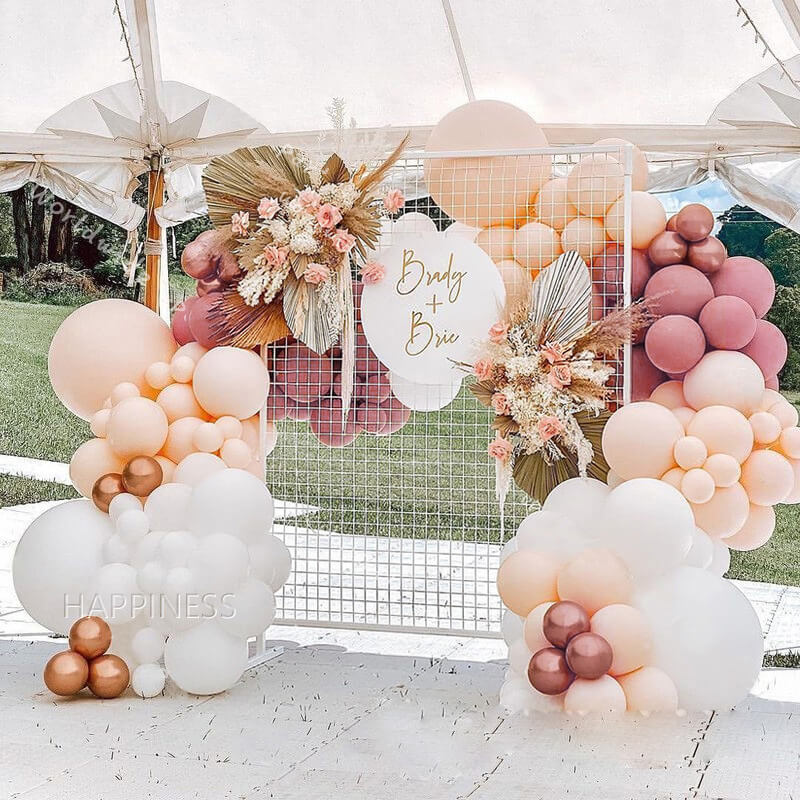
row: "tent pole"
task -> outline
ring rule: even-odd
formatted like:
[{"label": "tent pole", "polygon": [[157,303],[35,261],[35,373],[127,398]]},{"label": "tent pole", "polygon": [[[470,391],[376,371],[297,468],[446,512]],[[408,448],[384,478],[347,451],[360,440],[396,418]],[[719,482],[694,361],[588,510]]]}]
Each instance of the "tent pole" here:
[{"label": "tent pole", "polygon": [[147,240],[145,244],[145,266],[146,270],[145,291],[145,305],[157,313],[160,311],[159,304],[161,272],[161,228],[154,212],[164,204],[164,177],[159,156],[155,154],[151,156],[148,178],[147,229]]}]

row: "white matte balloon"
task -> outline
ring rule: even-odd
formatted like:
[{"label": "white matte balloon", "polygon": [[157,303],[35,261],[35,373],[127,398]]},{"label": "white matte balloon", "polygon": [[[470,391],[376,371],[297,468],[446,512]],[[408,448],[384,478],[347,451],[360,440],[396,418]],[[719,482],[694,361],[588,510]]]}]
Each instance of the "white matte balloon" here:
[{"label": "white matte balloon", "polygon": [[518,542],[516,536],[515,536],[505,542],[500,552],[499,563],[502,564],[507,558],[518,550]]},{"label": "white matte balloon", "polygon": [[653,635],[653,651],[650,664],[666,671],[678,689],[680,707],[689,711],[728,710],[745,698],[752,687],[760,671],[763,653],[762,633],[758,618],[751,604],[733,583],[704,570],[682,566],[660,578],[640,595],[635,603],[648,619]]},{"label": "white matte balloon", "polygon": [[129,623],[142,608],[140,604],[141,596],[138,585],[136,569],[128,564],[120,563],[109,563],[99,569],[90,584],[89,614],[103,617],[112,627]]},{"label": "white matte balloon", "polygon": [[523,633],[524,620],[520,617],[508,609],[504,609],[501,624],[501,630],[503,638],[507,645],[511,645],[515,641],[522,639]]},{"label": "white matte balloon", "polygon": [[273,534],[267,534],[259,537],[253,544],[248,546],[251,575],[266,583],[275,592],[280,590],[290,575],[292,559],[290,551],[283,541]]},{"label": "white matte balloon", "polygon": [[158,664],[152,663],[142,663],[134,669],[131,678],[131,686],[135,693],[143,698],[151,698],[161,694],[164,688],[166,679],[166,673]]},{"label": "white matte balloon", "polygon": [[426,412],[438,411],[451,403],[459,393],[462,383],[462,377],[457,377],[451,382],[440,384],[425,384],[412,382],[390,371],[389,378],[392,392],[397,399],[407,407],[415,411]]},{"label": "white matte balloon", "polygon": [[168,531],[161,540],[159,547],[159,555],[162,563],[168,569],[179,566],[186,566],[191,555],[198,546],[198,539],[187,530]]},{"label": "white matte balloon", "polygon": [[247,639],[235,637],[224,631],[216,621],[206,621],[190,629],[171,635],[166,643],[164,657],[166,670],[171,679],[183,690],[192,694],[203,695],[217,694],[230,688],[238,681],[247,665]]},{"label": "white matte balloon", "polygon": [[423,213],[419,212],[409,212],[402,215],[392,223],[390,230],[392,235],[409,234],[420,234],[424,233],[439,234],[435,223],[430,217]]},{"label": "white matte balloon", "polygon": [[115,527],[117,532],[128,545],[134,545],[143,539],[150,529],[148,515],[140,508],[138,509],[130,509],[123,512],[117,518]]},{"label": "white matte balloon", "polygon": [[142,501],[134,495],[127,493],[123,493],[113,497],[109,505],[108,514],[112,521],[116,523],[117,520],[122,513],[128,510],[142,510]]},{"label": "white matte balloon", "polygon": [[580,478],[576,477],[567,480],[557,485],[547,497],[543,505],[544,510],[560,513],[569,518],[580,532],[590,540],[596,537],[598,514],[603,507],[611,490],[607,485],[598,480],[591,478]]},{"label": "white matte balloon", "polygon": [[132,641],[132,651],[137,662],[141,664],[154,663],[159,661],[162,657],[165,643],[165,637],[160,631],[153,627],[148,627],[140,628],[134,635]]},{"label": "white matte balloon", "polygon": [[173,482],[189,485],[193,487],[211,475],[226,468],[225,462],[218,456],[211,453],[200,452],[190,454],[180,461],[176,467],[173,476]]},{"label": "white matte balloon", "polygon": [[725,575],[730,567],[730,550],[724,540],[712,539],[713,550],[711,563],[707,566],[707,570],[714,575],[721,577]]},{"label": "white matte balloon", "polygon": [[46,510],[28,526],[17,545],[12,564],[12,573],[15,591],[20,603],[37,623],[56,633],[67,634],[72,623],[85,614],[80,605],[94,575],[103,564],[103,546],[114,531],[109,517],[98,510],[90,500],[78,499],[65,502]]},{"label": "white matte balloon", "polygon": [[692,545],[684,561],[685,565],[702,569],[706,569],[711,565],[714,552],[714,541],[701,529],[696,527],[693,534],[692,541]]},{"label": "white matte balloon", "polygon": [[190,558],[189,567],[197,574],[199,583],[198,587],[201,591],[216,594],[216,598],[219,602],[223,594],[235,592],[246,577],[249,564],[249,556],[247,547],[238,537],[225,533],[215,533],[202,538]]},{"label": "white matte balloon", "polygon": [[561,697],[545,695],[534,690],[526,677],[518,676],[513,676],[506,679],[500,691],[499,701],[502,706],[512,713],[520,712],[526,715],[536,712],[541,712],[545,713],[563,710],[563,703]]},{"label": "white matte balloon", "polygon": [[119,534],[115,534],[105,541],[103,548],[103,555],[106,563],[127,563],[130,559],[130,548],[125,542]]},{"label": "white matte balloon", "polygon": [[221,626],[228,632],[237,637],[246,637],[256,636],[264,632],[274,619],[276,609],[275,598],[271,589],[266,583],[254,578],[249,578],[240,586],[232,596],[223,598],[218,619]]},{"label": "white matte balloon", "polygon": [[150,522],[150,529],[164,531],[186,529],[187,514],[192,493],[192,488],[181,483],[168,483],[157,487],[147,498],[144,509]]},{"label": "white matte balloon", "polygon": [[517,533],[517,541],[519,549],[534,549],[552,556],[563,565],[590,544],[590,539],[568,518],[562,513],[544,509],[528,515],[521,523]]}]

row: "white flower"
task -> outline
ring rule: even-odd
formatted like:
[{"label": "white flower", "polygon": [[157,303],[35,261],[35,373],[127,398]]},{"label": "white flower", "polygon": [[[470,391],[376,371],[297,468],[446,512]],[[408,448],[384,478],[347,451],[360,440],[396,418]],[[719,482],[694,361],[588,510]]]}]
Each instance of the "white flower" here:
[{"label": "white flower", "polygon": [[263,227],[270,235],[272,239],[272,243],[279,246],[288,244],[290,236],[288,227],[286,223],[279,219],[273,219],[266,222]]},{"label": "white flower", "polygon": [[360,195],[359,191],[351,181],[335,184],[325,184],[318,189],[319,193],[324,202],[330,203],[336,206],[343,211],[351,209]]}]

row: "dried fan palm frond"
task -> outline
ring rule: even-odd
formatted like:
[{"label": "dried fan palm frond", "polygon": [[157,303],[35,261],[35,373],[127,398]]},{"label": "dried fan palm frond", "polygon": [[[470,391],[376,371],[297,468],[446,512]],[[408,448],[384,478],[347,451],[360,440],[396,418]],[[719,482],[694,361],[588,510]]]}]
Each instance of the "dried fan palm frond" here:
[{"label": "dried fan palm frond", "polygon": [[291,333],[283,317],[282,298],[278,297],[269,304],[260,303],[256,306],[248,306],[235,289],[224,290],[221,297],[221,301],[214,306],[210,313],[212,330],[219,335],[222,344],[246,348],[269,344],[287,336]]},{"label": "dried fan palm frond", "polygon": [[388,158],[383,161],[377,168],[359,177],[355,184],[364,194],[367,194],[371,188],[377,186],[384,178],[388,172],[401,156],[410,138],[410,131],[409,131]]},{"label": "dried fan palm frond", "polygon": [[321,301],[319,292],[304,280],[297,278],[290,270],[284,283],[283,302],[283,313],[287,324],[293,335],[315,352],[321,355],[328,351],[338,340],[339,331],[331,325]]},{"label": "dried fan palm frond", "polygon": [[511,434],[518,432],[520,427],[518,423],[510,416],[504,415],[497,415],[492,423],[492,428],[498,431],[502,436],[507,437]]},{"label": "dried fan palm frond", "polygon": [[468,388],[481,404],[487,407],[491,407],[491,398],[494,392],[494,387],[485,382],[473,382],[468,385]]},{"label": "dried fan palm frond", "polygon": [[302,158],[302,151],[292,148],[283,148],[267,146],[252,149],[263,162],[277,173],[283,176],[293,184],[293,193],[309,186],[311,179]]},{"label": "dried fan palm frond", "polygon": [[617,308],[587,328],[574,342],[573,352],[577,353],[587,350],[591,351],[601,357],[614,357],[623,345],[633,340],[638,332],[648,327],[657,319],[657,315],[648,299],[644,299],[624,308]]},{"label": "dried fan palm frond", "polygon": [[375,249],[380,235],[380,222],[372,209],[361,204],[357,204],[343,214],[342,224],[357,239],[356,249],[363,260],[367,260],[367,249]]},{"label": "dried fan palm frond", "polygon": [[322,183],[338,183],[350,180],[350,174],[344,162],[338,155],[334,153],[327,160],[321,170]]}]

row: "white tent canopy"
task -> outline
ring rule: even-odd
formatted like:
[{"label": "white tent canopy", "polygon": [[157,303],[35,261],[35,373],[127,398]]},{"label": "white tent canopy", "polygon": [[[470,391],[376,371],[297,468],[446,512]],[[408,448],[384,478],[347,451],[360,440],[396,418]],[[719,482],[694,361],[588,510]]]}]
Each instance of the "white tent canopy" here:
[{"label": "white tent canopy", "polygon": [[529,112],[543,126],[551,145],[588,143],[605,136],[623,136],[644,147],[653,163],[653,188],[669,189],[695,182],[712,170],[743,200],[800,231],[800,89],[800,10],[797,0],[498,0],[338,0],[332,3],[302,0],[274,5],[261,1],[173,0],[0,0],[0,192],[31,180],[131,230],[145,212],[129,200],[138,176],[153,168],[164,172],[169,200],[158,216],[163,225],[173,224],[203,211],[198,181],[201,165],[216,154],[269,141],[310,142],[328,123],[325,107],[340,96],[359,127],[413,129],[412,145],[423,146],[429,128],[448,110],[474,97],[508,100]]}]

